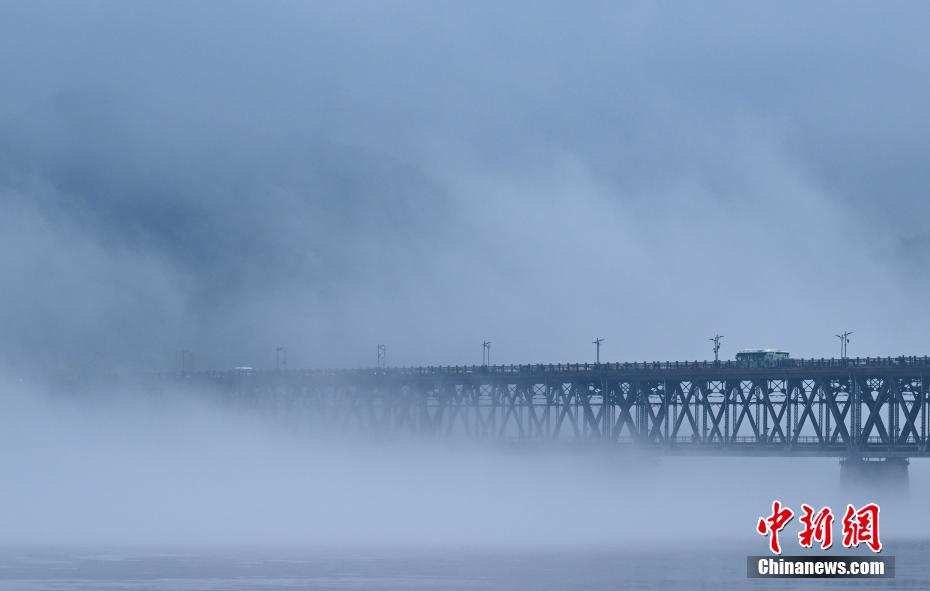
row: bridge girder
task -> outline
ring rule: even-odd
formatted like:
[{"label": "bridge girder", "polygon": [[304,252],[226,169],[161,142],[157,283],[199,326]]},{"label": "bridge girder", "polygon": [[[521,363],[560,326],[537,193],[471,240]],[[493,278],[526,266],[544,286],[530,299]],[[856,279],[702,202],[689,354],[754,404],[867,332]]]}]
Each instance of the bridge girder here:
[{"label": "bridge girder", "polygon": [[726,363],[621,364],[353,370],[342,372],[206,372],[172,377],[208,390],[227,401],[262,406],[275,406],[286,412],[299,412],[311,423],[363,434],[395,435],[545,442],[591,442],[678,454],[804,455],[846,457],[919,457],[928,455],[928,380],[930,361],[926,358],[901,358],[893,360],[806,360],[789,366],[745,368]]}]

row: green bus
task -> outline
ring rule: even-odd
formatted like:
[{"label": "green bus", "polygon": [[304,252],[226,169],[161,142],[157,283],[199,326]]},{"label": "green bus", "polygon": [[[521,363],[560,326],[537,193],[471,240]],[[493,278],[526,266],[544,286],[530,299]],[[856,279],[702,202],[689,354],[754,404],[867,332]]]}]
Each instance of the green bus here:
[{"label": "green bus", "polygon": [[736,355],[736,360],[738,364],[748,367],[763,367],[777,365],[786,360],[790,359],[790,354],[786,351],[775,349],[752,349],[750,350],[741,350]]}]

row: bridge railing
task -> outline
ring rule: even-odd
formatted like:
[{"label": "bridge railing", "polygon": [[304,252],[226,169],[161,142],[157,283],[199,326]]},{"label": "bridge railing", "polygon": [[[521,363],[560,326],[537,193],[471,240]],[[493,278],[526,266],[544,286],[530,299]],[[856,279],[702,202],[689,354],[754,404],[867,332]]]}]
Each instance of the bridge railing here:
[{"label": "bridge railing", "polygon": [[[728,445],[732,444],[739,445],[770,445],[778,447],[785,447],[785,443],[779,439],[769,442],[766,437],[744,436],[729,437],[725,443],[718,439],[711,441],[692,435],[690,436],[678,436],[670,438],[670,442],[676,444],[685,444]],[[822,441],[816,435],[805,435],[792,438],[791,445],[806,446],[815,445],[819,446],[826,445],[833,445],[839,447],[846,447],[847,443],[839,441],[834,443]],[[888,442],[879,436],[869,436],[866,441],[862,441],[861,444],[872,446],[889,446]]]},{"label": "bridge railing", "polygon": [[[916,367],[930,369],[930,356],[900,356],[893,357],[784,359],[749,364],[732,360],[716,361],[617,362],[589,363],[482,365],[430,366],[379,368],[282,370],[224,370],[189,372],[183,374],[218,378],[269,373],[308,376],[336,376],[385,375],[408,376],[457,375],[479,376],[485,375],[555,374],[613,372],[639,372],[705,370],[772,369],[791,369],[802,368],[825,369],[887,368]],[[176,372],[165,375],[178,375]]]}]

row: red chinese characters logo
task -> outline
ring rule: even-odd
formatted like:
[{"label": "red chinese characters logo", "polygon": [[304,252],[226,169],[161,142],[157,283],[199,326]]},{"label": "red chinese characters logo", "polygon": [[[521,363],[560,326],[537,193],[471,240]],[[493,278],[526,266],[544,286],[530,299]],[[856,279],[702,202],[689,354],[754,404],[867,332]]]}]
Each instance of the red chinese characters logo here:
[{"label": "red chinese characters logo", "polygon": [[[874,552],[881,552],[882,546],[879,535],[879,506],[874,503],[870,503],[857,510],[852,505],[848,505],[842,521],[842,543],[845,548],[852,548],[864,543]],[[811,548],[816,541],[824,551],[833,545],[833,528],[834,518],[830,507],[824,507],[816,512],[813,507],[802,503],[799,520],[803,528],[797,536],[800,547]],[[788,525],[795,513],[775,499],[772,505],[772,514],[759,518],[756,529],[760,535],[769,536],[769,545],[772,553],[781,555],[781,547],[778,534]]]},{"label": "red chinese characters logo", "polygon": [[790,508],[783,508],[779,500],[774,500],[772,506],[772,515],[760,518],[757,525],[757,532],[761,535],[770,535],[769,543],[771,552],[775,554],[781,554],[781,550],[778,537],[779,533],[790,521],[793,517],[794,513]]},{"label": "red chinese characters logo", "polygon": [[843,547],[856,547],[863,542],[874,552],[881,552],[882,544],[879,537],[879,506],[874,503],[869,503],[857,511],[852,505],[848,505],[843,520]]},{"label": "red chinese characters logo", "polygon": [[834,519],[831,511],[829,507],[824,507],[815,515],[812,507],[806,504],[802,504],[802,514],[799,519],[805,528],[798,535],[800,547],[811,548],[814,540],[819,542],[821,549],[826,550],[832,546],[832,528]]}]

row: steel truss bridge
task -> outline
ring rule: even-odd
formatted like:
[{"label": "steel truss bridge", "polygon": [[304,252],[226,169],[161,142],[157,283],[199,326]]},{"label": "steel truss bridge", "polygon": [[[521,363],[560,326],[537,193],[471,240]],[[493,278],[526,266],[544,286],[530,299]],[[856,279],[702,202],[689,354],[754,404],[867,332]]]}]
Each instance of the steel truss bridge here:
[{"label": "steel truss bridge", "polygon": [[928,442],[930,357],[901,357],[897,358],[790,360],[750,368],[731,362],[679,362],[437,367],[311,371],[239,371],[160,374],[159,383],[184,384],[232,403],[262,409],[279,409],[312,425],[365,434],[535,442],[583,442],[651,449],[664,454],[688,453],[863,458],[902,458],[929,456]]}]

